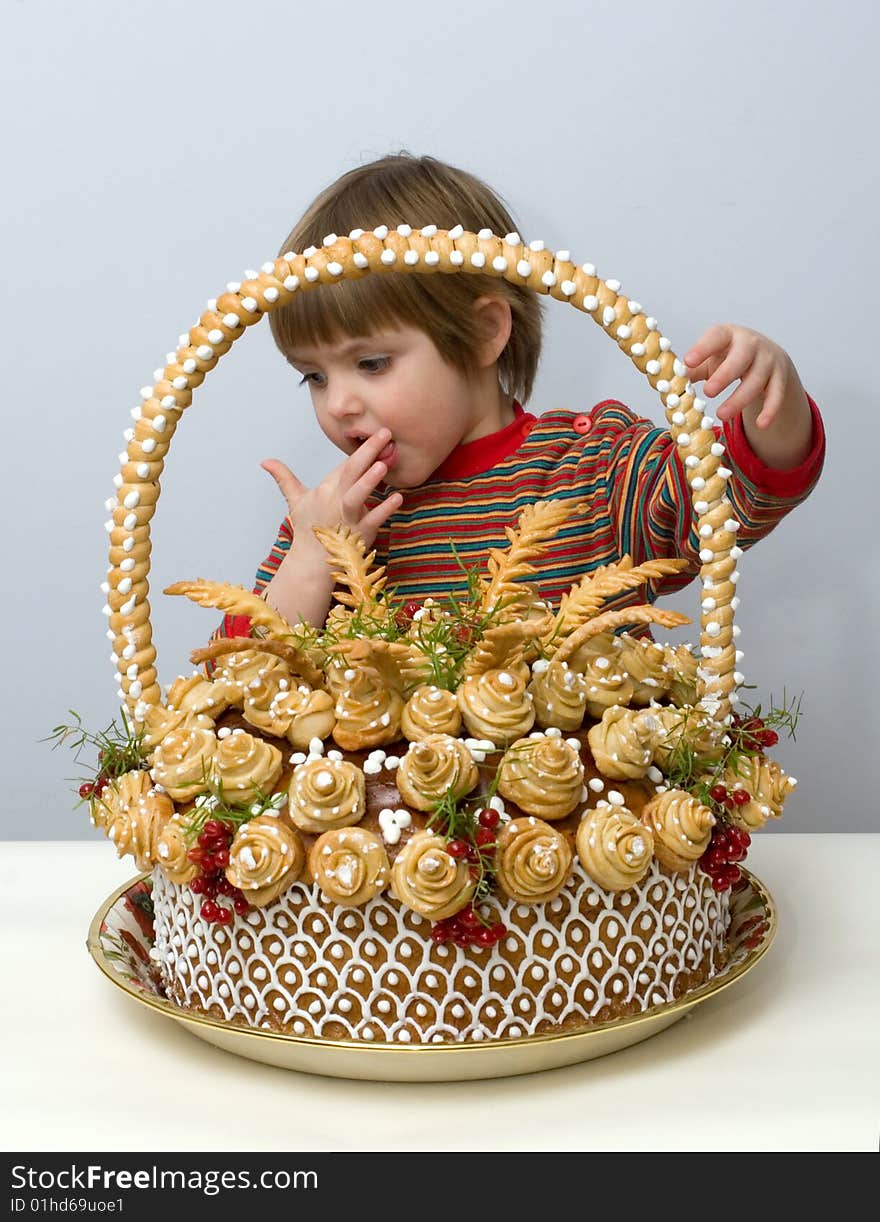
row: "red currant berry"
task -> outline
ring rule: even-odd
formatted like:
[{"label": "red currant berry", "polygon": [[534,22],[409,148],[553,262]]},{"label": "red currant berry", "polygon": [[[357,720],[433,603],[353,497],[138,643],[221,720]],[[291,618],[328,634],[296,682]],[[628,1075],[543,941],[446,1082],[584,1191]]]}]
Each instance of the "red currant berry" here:
[{"label": "red currant berry", "polygon": [[705,865],[706,872],[713,873],[724,865],[726,860],[726,851],[719,848],[713,845],[704,855],[701,860]]},{"label": "red currant berry", "polygon": [[507,932],[507,927],[501,922],[496,922],[491,927],[492,934],[496,942],[505,936]]},{"label": "red currant berry", "polygon": [[747,848],[751,845],[751,837],[748,831],[742,829],[738,829],[740,834],[740,840],[744,847]]},{"label": "red currant berry", "polygon": [[452,935],[451,929],[439,923],[432,928],[429,936],[434,943],[444,943],[450,939]]},{"label": "red currant berry", "polygon": [[478,946],[487,948],[493,946],[496,940],[490,928],[485,928],[476,933],[474,940]]},{"label": "red currant berry", "polygon": [[212,838],[226,837],[227,833],[227,829],[225,824],[219,820],[207,820],[204,826],[203,832]]},{"label": "red currant berry", "polygon": [[84,782],[79,788],[79,795],[81,799],[87,799],[91,798],[95,790],[95,786],[93,782]]},{"label": "red currant berry", "polygon": [[741,877],[741,872],[735,864],[728,867],[725,873],[729,886],[738,882]]},{"label": "red currant berry", "polygon": [[470,934],[465,932],[455,933],[453,940],[455,945],[463,949],[465,949],[471,945],[472,938]]},{"label": "red currant berry", "polygon": [[465,908],[457,914],[458,923],[464,930],[471,930],[480,928],[481,924],[480,916],[471,908]]},{"label": "red currant berry", "polygon": [[110,783],[108,777],[103,772],[96,778],[95,785],[95,790],[99,796],[100,796]]},{"label": "red currant berry", "polygon": [[762,747],[773,747],[779,742],[779,736],[774,730],[763,730],[758,736],[758,741]]},{"label": "red currant berry", "polygon": [[485,808],[479,812],[478,821],[481,827],[487,829],[493,829],[497,827],[500,819],[500,815],[498,811],[493,808]]},{"label": "red currant berry", "polygon": [[190,888],[193,893],[199,895],[205,894],[206,890],[207,881],[204,876],[197,876],[190,881]]},{"label": "red currant berry", "polygon": [[730,885],[725,875],[720,874],[713,877],[712,882],[713,890],[719,893],[728,889]]},{"label": "red currant berry", "polygon": [[214,922],[217,918],[217,914],[220,910],[218,905],[213,900],[209,899],[203,903],[200,910],[200,914],[205,921]]},{"label": "red currant berry", "polygon": [[723,803],[727,796],[727,790],[725,786],[721,784],[715,784],[710,790],[710,796],[712,800],[719,803]]},{"label": "red currant berry", "polygon": [[450,856],[456,859],[463,859],[467,857],[469,847],[466,842],[456,839],[448,842],[446,848]]},{"label": "red currant berry", "polygon": [[233,907],[235,912],[239,915],[244,915],[249,910],[250,905],[247,899],[242,895],[238,895],[233,898]]},{"label": "red currant berry", "polygon": [[494,843],[495,839],[495,835],[494,831],[487,827],[481,827],[476,830],[475,838],[477,845],[483,847]]},{"label": "red currant berry", "polygon": [[229,897],[232,897],[238,894],[238,890],[226,877],[221,876],[217,884],[217,890],[219,894]]},{"label": "red currant berry", "polygon": [[201,862],[204,873],[213,873],[215,869],[215,864],[214,855],[210,852],[203,849],[202,854]]},{"label": "red currant berry", "polygon": [[216,849],[213,854],[213,860],[216,867],[221,870],[225,868],[229,863],[229,851],[226,847]]},{"label": "red currant berry", "polygon": [[747,790],[743,789],[737,789],[732,793],[733,800],[736,805],[743,805],[748,804],[751,800],[751,796]]},{"label": "red currant berry", "polygon": [[205,849],[209,850],[213,847],[216,837],[205,829],[198,837],[198,845]]},{"label": "red currant berry", "polygon": [[217,915],[215,919],[220,925],[227,925],[231,924],[233,918],[233,914],[231,910],[225,906],[217,905]]},{"label": "red currant berry", "polygon": [[202,865],[203,851],[200,847],[195,847],[187,852],[187,859],[197,865]]}]

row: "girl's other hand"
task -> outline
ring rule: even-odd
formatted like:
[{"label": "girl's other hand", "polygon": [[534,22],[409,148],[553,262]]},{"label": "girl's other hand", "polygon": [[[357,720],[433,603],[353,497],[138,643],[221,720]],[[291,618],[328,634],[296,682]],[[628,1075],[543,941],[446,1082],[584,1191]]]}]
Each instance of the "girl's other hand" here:
[{"label": "girl's other hand", "polygon": [[746,327],[732,324],[718,324],[708,329],[684,358],[691,383],[704,382],[702,393],[709,398],[714,398],[739,379],[740,385],[717,409],[717,418],[725,422],[749,407],[757,408],[756,425],[763,429],[772,423],[792,389],[792,380],[800,387],[799,378],[790,357],[782,348],[767,337]]}]

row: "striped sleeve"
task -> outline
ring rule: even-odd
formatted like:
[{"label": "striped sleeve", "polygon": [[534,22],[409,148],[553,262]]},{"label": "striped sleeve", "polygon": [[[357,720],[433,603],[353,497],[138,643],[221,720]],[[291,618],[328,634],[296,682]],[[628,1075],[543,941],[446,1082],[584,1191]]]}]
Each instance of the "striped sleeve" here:
[{"label": "striped sleeve", "polygon": [[[649,599],[681,590],[700,573],[699,542],[683,461],[669,432],[640,417],[621,404],[612,401],[597,408],[592,417],[591,439],[597,440],[603,451],[608,509],[620,555],[629,554],[635,564],[654,558],[679,557],[688,560],[688,568],[678,575],[648,584]],[[726,447],[725,461],[731,473],[726,490],[739,526],[737,541],[744,551],[769,533],[794,508],[807,497],[819,478],[824,460],[825,440],[821,418],[814,402],[809,400],[813,418],[813,443],[809,455],[799,467],[788,471],[777,471],[765,466],[749,447],[740,416],[713,431]]]}]

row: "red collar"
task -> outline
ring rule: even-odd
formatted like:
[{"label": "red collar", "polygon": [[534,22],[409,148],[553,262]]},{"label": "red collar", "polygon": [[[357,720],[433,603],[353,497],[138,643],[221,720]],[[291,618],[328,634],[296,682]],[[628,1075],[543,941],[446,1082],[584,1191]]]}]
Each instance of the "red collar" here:
[{"label": "red collar", "polygon": [[515,416],[513,421],[502,429],[473,441],[457,445],[431,476],[430,480],[442,480],[462,478],[489,470],[518,449],[533,427],[537,418],[530,413],[526,413],[518,402],[513,401]]}]

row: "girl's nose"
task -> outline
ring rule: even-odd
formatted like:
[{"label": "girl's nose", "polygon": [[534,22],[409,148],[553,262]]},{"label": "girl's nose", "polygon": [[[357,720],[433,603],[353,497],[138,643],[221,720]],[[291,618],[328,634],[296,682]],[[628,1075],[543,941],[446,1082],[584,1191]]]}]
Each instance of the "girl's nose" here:
[{"label": "girl's nose", "polygon": [[360,414],[363,406],[357,388],[344,378],[338,378],[329,385],[326,400],[327,410],[333,418],[339,420]]}]

